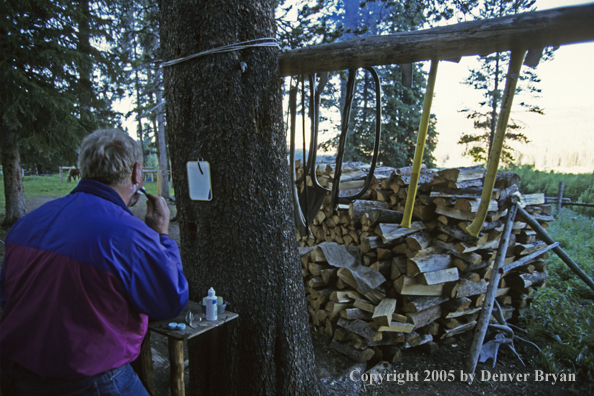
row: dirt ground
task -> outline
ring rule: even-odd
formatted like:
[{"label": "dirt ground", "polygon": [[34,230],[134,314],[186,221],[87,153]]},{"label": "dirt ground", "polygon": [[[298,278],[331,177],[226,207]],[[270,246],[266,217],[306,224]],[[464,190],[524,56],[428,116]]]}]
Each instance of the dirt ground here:
[{"label": "dirt ground", "polygon": [[[592,395],[594,391],[592,378],[589,383],[579,378],[573,382],[554,381],[552,376],[543,378],[537,377],[540,369],[544,375],[548,372],[534,363],[531,358],[536,353],[532,347],[516,343],[516,348],[526,364],[525,366],[506,348],[502,347],[499,352],[497,364],[494,368],[492,361],[478,364],[475,379],[471,384],[460,381],[472,339],[472,332],[468,332],[458,337],[453,337],[446,342],[438,343],[438,350],[431,353],[423,346],[404,350],[399,363],[395,364],[373,360],[366,363],[356,363],[329,348],[330,340],[328,335],[317,333],[312,325],[312,337],[320,379],[330,396],[355,396],[364,395],[383,396],[405,394],[409,396],[431,395],[454,396],[486,395],[493,396],[539,395]],[[154,378],[157,396],[169,396],[169,372],[167,338],[153,333],[151,339],[154,368]],[[384,378],[383,382],[370,384],[370,375],[365,373],[372,368],[374,373],[392,375]],[[145,197],[131,211],[142,220],[146,211]],[[177,222],[171,222],[170,227],[170,236],[179,242],[179,227]],[[38,207],[50,199],[37,199],[26,202],[29,211]],[[4,241],[7,230],[0,228],[0,240]],[[175,205],[171,203],[171,217],[176,215]],[[0,261],[4,255],[4,249],[0,247]],[[549,341],[544,340],[538,345],[542,348]],[[188,372],[186,368],[186,388],[188,383]]]}]

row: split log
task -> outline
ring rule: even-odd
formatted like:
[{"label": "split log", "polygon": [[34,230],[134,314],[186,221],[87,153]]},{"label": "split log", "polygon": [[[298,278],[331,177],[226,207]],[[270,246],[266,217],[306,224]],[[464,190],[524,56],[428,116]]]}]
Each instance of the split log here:
[{"label": "split log", "polygon": [[441,254],[421,254],[407,260],[407,275],[412,277],[420,273],[442,270],[449,268],[452,263],[452,257],[448,254],[443,253]]},{"label": "split log", "polygon": [[368,200],[358,200],[350,204],[349,211],[349,215],[354,223],[360,222],[361,216],[362,218],[365,213],[369,213],[374,210],[389,210],[388,206],[385,202],[381,202]]},{"label": "split log", "polygon": [[546,247],[547,243],[544,241],[539,240],[535,242],[536,243],[526,245],[524,244],[517,244],[515,245],[514,254],[522,256],[530,254],[535,252]]},{"label": "split log", "polygon": [[362,310],[358,308],[348,308],[341,311],[340,312],[340,317],[343,318],[350,320],[360,319],[368,321],[372,319],[372,314],[369,312]]},{"label": "split log", "polygon": [[478,250],[482,250],[495,249],[499,246],[499,239],[495,239],[490,241],[483,244],[477,246],[467,245],[461,242],[455,244],[455,247],[458,252],[463,253],[470,253]]},{"label": "split log", "polygon": [[469,296],[486,293],[487,289],[487,282],[483,279],[479,282],[474,282],[462,279],[455,285],[451,293],[451,297],[454,298],[468,297]]},{"label": "split log", "polygon": [[428,285],[433,285],[447,282],[458,281],[459,277],[458,269],[454,267],[455,268],[451,268],[429,272],[425,272],[418,275],[417,279],[421,284]]},{"label": "split log", "polygon": [[370,303],[360,299],[357,299],[353,304],[353,308],[357,308],[370,313],[372,314],[375,312],[375,308],[376,306]]},{"label": "split log", "polygon": [[424,222],[425,222],[429,221],[435,217],[435,206],[433,205],[425,206],[427,205],[415,205],[413,208],[413,216],[418,219]]},{"label": "split log", "polygon": [[421,334],[430,334],[434,336],[436,336],[439,332],[439,324],[435,321],[421,328],[417,329],[417,332]]},{"label": "split log", "polygon": [[472,221],[476,217],[476,213],[465,211],[460,210],[448,207],[436,207],[435,213],[451,218],[467,221]]},{"label": "split log", "polygon": [[381,300],[385,298],[386,296],[384,292],[378,288],[376,288],[367,293],[364,293],[364,296],[374,304],[379,304]]},{"label": "split log", "polygon": [[405,296],[402,311],[407,313],[411,313],[420,312],[425,310],[431,307],[438,305],[443,302],[448,300],[447,297],[439,296]]},{"label": "split log", "polygon": [[463,229],[456,225],[449,225],[438,222],[438,230],[455,238],[467,244],[475,246],[480,245],[486,242],[487,237],[485,233],[479,237],[474,237],[467,234]]},{"label": "split log", "polygon": [[[390,260],[383,260],[381,261],[377,261],[369,266],[371,268],[376,270],[382,274],[385,278],[389,278],[391,274],[392,261]],[[392,256],[391,253],[390,256]]]},{"label": "split log", "polygon": [[443,289],[443,284],[429,285],[431,286],[419,284],[415,279],[407,276],[403,276],[398,279],[394,281],[394,288],[402,295],[410,295],[433,296],[441,296]]},{"label": "split log", "polygon": [[456,182],[463,182],[461,181],[480,179],[484,176],[485,168],[481,166],[473,166],[475,167],[454,168],[446,169],[438,172],[438,175],[446,180]]},{"label": "split log", "polygon": [[325,286],[325,284],[322,278],[320,277],[312,277],[308,282],[308,286],[312,288],[320,288]]},{"label": "split log", "polygon": [[472,301],[472,300],[467,297],[464,297],[460,298],[456,298],[445,301],[442,305],[445,310],[451,312],[458,312],[463,311],[469,307]]},{"label": "split log", "polygon": [[332,301],[339,303],[350,303],[354,302],[354,300],[358,298],[362,298],[362,296],[359,292],[352,290],[348,290],[344,291],[333,291],[330,296],[329,299]]},{"label": "split log", "polygon": [[310,256],[310,258],[313,262],[318,263],[327,263],[327,260],[321,248],[317,247],[316,247],[311,251]]},{"label": "split log", "polygon": [[381,223],[387,223],[400,224],[403,218],[403,212],[391,210],[383,209],[372,209],[369,214],[369,221],[371,227],[375,227]]},{"label": "split log", "polygon": [[481,311],[482,307],[472,307],[474,308],[469,308],[465,310],[456,312],[444,312],[444,318],[448,319],[452,318],[456,318],[477,313],[477,312]]},{"label": "split log", "polygon": [[[409,334],[405,334],[405,342],[403,346],[404,349],[413,347],[418,346],[420,345],[422,340],[421,335],[413,331]],[[431,339],[432,341],[432,336]]]},{"label": "split log", "polygon": [[392,322],[406,323],[407,321],[407,317],[398,313],[393,313],[392,316]]},{"label": "split log", "polygon": [[388,224],[380,223],[376,230],[381,237],[384,244],[386,244],[409,235],[425,229],[425,225],[421,222],[413,222],[410,228],[403,227],[399,225],[392,224]]},{"label": "split log", "polygon": [[364,338],[369,341],[378,341],[382,339],[382,333],[376,330],[370,326],[368,322],[359,319],[352,321],[347,320],[343,318],[338,319],[338,325],[348,330],[353,333],[358,335]]},{"label": "split log", "polygon": [[512,276],[506,277],[508,284],[512,286],[518,286],[523,288],[527,288],[531,286],[541,284],[547,279],[548,275],[547,271],[540,272],[536,271],[530,275],[530,273],[518,274],[516,276]]},{"label": "split log", "polygon": [[337,274],[338,278],[339,278],[344,282],[359,292],[360,292],[357,283],[349,269],[345,267],[341,267],[343,268],[338,269]]},{"label": "split log", "polygon": [[436,305],[420,312],[412,313],[407,313],[408,322],[414,324],[415,329],[426,326],[428,324],[436,320],[441,317],[441,305]]},{"label": "split log", "polygon": [[401,276],[407,274],[407,260],[404,256],[401,256],[393,258],[391,266],[391,273],[390,278],[391,280],[395,280]]},{"label": "split log", "polygon": [[389,298],[385,298],[380,301],[378,306],[375,308],[374,313],[372,317],[373,322],[381,326],[389,326],[392,320],[392,316],[396,308],[396,299]]},{"label": "split log", "polygon": [[431,242],[431,238],[429,234],[421,231],[408,236],[405,240],[407,244],[411,250],[422,250],[428,247]]},{"label": "split log", "polygon": [[410,338],[409,336],[408,340],[405,336],[405,343],[403,347],[404,349],[408,349],[408,348],[431,344],[433,340],[433,335],[429,334],[424,334],[422,335],[416,334],[414,338]]},{"label": "split log", "polygon": [[[480,199],[458,199],[454,205],[454,209],[459,210],[463,212],[469,212],[474,213],[478,212],[480,204]],[[488,211],[494,212],[498,211],[498,202],[495,200],[491,200],[488,207]]]},{"label": "split log", "polygon": [[347,330],[343,328],[339,327],[335,329],[333,338],[339,341],[347,341],[350,339],[350,335],[351,333]]},{"label": "split log", "polygon": [[533,194],[525,194],[527,195],[522,194],[521,199],[521,203],[525,205],[525,206],[534,205],[540,205],[545,204],[546,199],[545,198],[545,194],[543,193],[535,193]]},{"label": "split log", "polygon": [[326,309],[327,309],[329,313],[329,317],[333,318],[339,315],[341,311],[352,307],[354,303],[338,303],[330,301],[326,305]]},{"label": "split log", "polygon": [[434,240],[434,244],[446,250],[447,252],[456,257],[471,265],[479,264],[482,260],[482,256],[478,254],[473,252],[469,253],[461,253],[456,249],[454,245],[438,240]]},{"label": "split log", "polygon": [[411,323],[392,322],[389,326],[380,326],[378,329],[379,332],[389,332],[404,333],[408,333],[412,332],[415,326]]},{"label": "split log", "polygon": [[443,339],[454,336],[455,335],[461,334],[474,328],[477,322],[475,321],[469,323],[461,325],[453,329],[449,330],[445,330],[443,336],[442,334],[441,339]]},{"label": "split log", "polygon": [[358,350],[348,343],[343,343],[335,339],[333,339],[330,346],[331,348],[344,355],[356,362],[362,363],[370,360],[374,356],[375,352],[370,348],[362,350]]},{"label": "split log", "polygon": [[339,271],[335,268],[331,268],[329,269],[325,269],[320,271],[320,274],[322,278],[324,283],[327,285],[335,282],[337,278],[337,271]]}]

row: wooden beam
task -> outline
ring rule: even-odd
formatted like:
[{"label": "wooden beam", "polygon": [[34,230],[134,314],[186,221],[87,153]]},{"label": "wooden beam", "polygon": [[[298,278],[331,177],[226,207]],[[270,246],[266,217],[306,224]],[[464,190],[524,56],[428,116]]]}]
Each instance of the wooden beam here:
[{"label": "wooden beam", "polygon": [[524,13],[498,18],[460,23],[453,25],[389,35],[371,36],[321,45],[305,47],[281,53],[279,57],[280,76],[285,76],[390,64],[403,64],[432,59],[449,60],[463,56],[486,55],[497,51],[524,50],[548,46],[590,41],[594,41],[594,3],[582,6],[557,8],[549,10]]}]

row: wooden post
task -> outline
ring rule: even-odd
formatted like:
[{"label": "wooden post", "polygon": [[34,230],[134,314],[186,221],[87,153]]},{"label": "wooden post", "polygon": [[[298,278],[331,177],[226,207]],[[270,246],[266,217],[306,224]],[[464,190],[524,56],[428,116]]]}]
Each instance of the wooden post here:
[{"label": "wooden post", "polygon": [[59,167],[59,171],[60,183],[63,183],[63,168],[61,167]]},{"label": "wooden post", "polygon": [[156,174],[157,180],[157,189],[158,193],[157,194],[161,196],[163,196],[166,194],[163,194],[162,189],[163,184],[162,181],[162,174],[161,170],[157,170]]},{"label": "wooden post", "polygon": [[453,25],[380,36],[369,36],[319,45],[305,47],[283,52],[279,56],[279,67],[281,76],[286,76],[389,64],[404,64],[433,59],[440,60],[455,59],[464,56],[483,55],[495,52],[502,52],[519,48],[540,48],[551,45],[559,45],[594,40],[594,3],[582,6],[568,7],[510,15],[505,17],[458,23]]},{"label": "wooden post", "polygon": [[559,189],[557,203],[557,213],[559,213],[562,207],[562,203],[564,190],[564,183],[562,180],[559,184]]},{"label": "wooden post", "polygon": [[131,365],[146,389],[150,396],[155,396],[155,392],[153,374],[153,369],[152,354],[150,340],[150,331],[147,332],[143,341],[141,351],[138,357]]},{"label": "wooden post", "polygon": [[[594,291],[594,281],[573,261],[561,247],[558,246],[552,249],[570,268],[575,273]],[[545,242],[550,245],[556,242],[551,238],[537,221],[527,212],[522,208],[518,206],[518,213],[524,220],[537,234]]]},{"label": "wooden post", "polygon": [[514,203],[508,212],[502,237],[500,242],[491,277],[488,286],[486,295],[475,331],[466,368],[467,374],[474,374],[491,316],[494,303],[501,275],[499,269],[504,263],[518,206]]},{"label": "wooden post", "polygon": [[171,396],[185,396],[184,377],[184,361],[183,342],[182,340],[178,340],[172,337],[168,337],[169,356],[170,364],[170,378]]}]

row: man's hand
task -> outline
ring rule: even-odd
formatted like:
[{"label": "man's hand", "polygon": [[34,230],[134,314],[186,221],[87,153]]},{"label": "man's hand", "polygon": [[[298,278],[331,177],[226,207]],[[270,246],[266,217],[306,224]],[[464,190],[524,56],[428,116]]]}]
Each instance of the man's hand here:
[{"label": "man's hand", "polygon": [[145,223],[151,228],[160,234],[168,235],[168,231],[170,215],[170,210],[168,207],[164,198],[152,194],[148,194],[147,206],[147,210],[145,218]]}]

